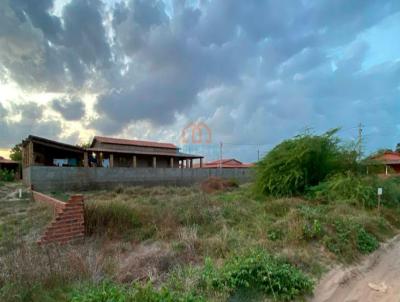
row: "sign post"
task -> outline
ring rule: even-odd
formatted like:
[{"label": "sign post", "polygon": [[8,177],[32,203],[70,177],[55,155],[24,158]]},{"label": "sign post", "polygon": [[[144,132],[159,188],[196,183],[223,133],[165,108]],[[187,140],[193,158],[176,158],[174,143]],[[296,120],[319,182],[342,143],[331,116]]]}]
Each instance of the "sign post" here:
[{"label": "sign post", "polygon": [[380,211],[381,197],[383,193],[383,188],[378,188],[377,194],[378,196],[378,211]]}]

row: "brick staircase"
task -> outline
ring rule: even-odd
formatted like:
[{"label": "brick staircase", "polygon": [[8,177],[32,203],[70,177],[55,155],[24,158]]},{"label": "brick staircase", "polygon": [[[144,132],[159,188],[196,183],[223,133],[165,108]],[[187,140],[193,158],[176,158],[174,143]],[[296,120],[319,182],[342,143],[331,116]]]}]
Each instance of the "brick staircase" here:
[{"label": "brick staircase", "polygon": [[84,239],[84,201],[82,195],[74,195],[65,203],[44,194],[38,192],[32,191],[34,200],[39,202],[43,202],[52,205],[55,211],[55,215],[53,221],[47,226],[43,235],[38,242],[40,244],[53,243],[64,244]]}]

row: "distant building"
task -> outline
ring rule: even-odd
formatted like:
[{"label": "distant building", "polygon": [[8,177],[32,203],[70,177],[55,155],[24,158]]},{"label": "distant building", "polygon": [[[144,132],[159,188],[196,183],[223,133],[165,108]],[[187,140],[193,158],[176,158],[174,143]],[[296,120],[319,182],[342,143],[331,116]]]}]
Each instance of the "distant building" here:
[{"label": "distant building", "polygon": [[3,169],[15,171],[15,172],[18,171],[19,162],[18,161],[14,161],[12,160],[6,159],[0,156],[0,169]]},{"label": "distant building", "polygon": [[[392,173],[399,174],[400,174],[400,153],[392,151],[386,151],[382,153],[371,157],[366,160],[364,164],[367,166],[367,171],[371,170],[373,168],[378,169],[379,173],[382,174],[388,175]],[[383,168],[380,171],[379,168]]]},{"label": "distant building", "polygon": [[6,170],[11,171],[15,174],[15,178],[20,179],[21,177],[19,163],[18,161],[14,161],[12,160],[6,159],[0,156],[0,169],[2,170]]},{"label": "distant building", "polygon": [[234,159],[221,159],[223,160],[218,160],[205,163],[201,167],[198,165],[196,165],[196,168],[221,168],[227,169],[232,168],[249,168],[254,166],[254,164],[252,163],[242,163],[241,161]]},{"label": "distant building", "polygon": [[183,153],[174,144],[137,140],[124,139],[96,136],[93,140],[89,148],[84,148],[59,142],[36,136],[31,135],[22,142],[23,150],[23,157],[22,164],[24,168],[30,166],[36,165],[49,166],[58,166],[105,167],[109,168],[118,167],[145,168],[143,167],[164,168],[193,168],[193,160],[198,159],[201,167],[203,156]]}]

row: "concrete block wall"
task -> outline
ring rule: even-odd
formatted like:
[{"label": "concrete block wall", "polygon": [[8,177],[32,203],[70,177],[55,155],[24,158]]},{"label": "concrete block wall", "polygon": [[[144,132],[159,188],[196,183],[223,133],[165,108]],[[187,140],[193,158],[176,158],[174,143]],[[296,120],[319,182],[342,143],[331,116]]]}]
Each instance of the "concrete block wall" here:
[{"label": "concrete block wall", "polygon": [[39,244],[54,243],[63,244],[74,241],[80,240],[84,238],[84,201],[82,195],[77,195],[71,196],[67,202],[63,202],[39,192],[33,191],[33,197],[35,201],[46,203],[54,207],[55,213],[53,220],[46,228],[44,233],[38,242]]},{"label": "concrete block wall", "polygon": [[42,192],[51,191],[75,191],[86,190],[105,189],[119,185],[188,185],[202,181],[212,176],[228,179],[235,179],[240,182],[247,182],[251,180],[253,176],[253,170],[245,168],[227,169],[201,169],[159,168],[120,168],[122,167],[109,168],[60,167],[31,166],[24,169],[24,181],[26,185],[32,186],[37,190]]}]

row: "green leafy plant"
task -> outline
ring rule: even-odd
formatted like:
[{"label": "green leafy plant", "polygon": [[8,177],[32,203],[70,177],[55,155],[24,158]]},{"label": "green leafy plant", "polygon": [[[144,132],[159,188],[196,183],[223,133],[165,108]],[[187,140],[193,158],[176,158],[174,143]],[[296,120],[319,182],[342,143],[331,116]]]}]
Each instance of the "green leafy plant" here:
[{"label": "green leafy plant", "polygon": [[191,293],[184,293],[184,294],[171,291],[163,287],[159,290],[157,289],[150,283],[145,284],[144,286],[136,283],[131,286],[125,286],[116,284],[108,281],[105,281],[96,286],[91,286],[75,291],[72,296],[71,302],[106,302],[110,301],[115,302],[123,302],[127,301],[134,302],[201,302],[206,301],[201,297],[197,296]]},{"label": "green leafy plant", "polygon": [[257,249],[244,254],[233,257],[226,262],[216,275],[215,273],[209,274],[214,277],[211,282],[214,288],[221,290],[226,290],[233,293],[239,290],[248,289],[252,289],[260,291],[266,294],[282,300],[291,300],[297,297],[311,292],[314,284],[312,280],[294,266],[281,259],[272,256],[262,250]]},{"label": "green leafy plant", "polygon": [[15,180],[15,176],[13,171],[11,170],[4,169],[0,169],[0,181],[10,182]]},{"label": "green leafy plant", "polygon": [[364,228],[360,228],[358,231],[357,236],[357,248],[362,254],[366,254],[370,253],[374,251],[379,247],[379,243],[375,237],[367,232],[366,232]]}]

